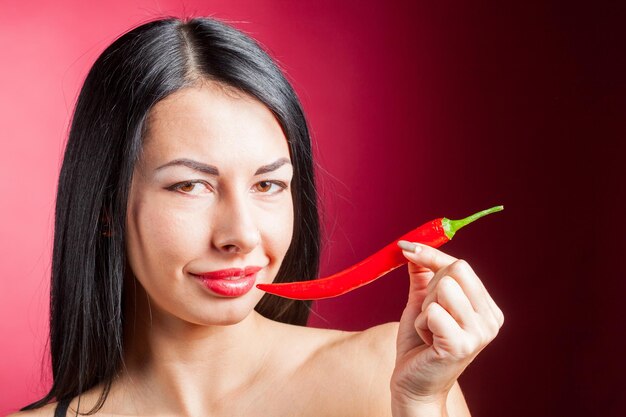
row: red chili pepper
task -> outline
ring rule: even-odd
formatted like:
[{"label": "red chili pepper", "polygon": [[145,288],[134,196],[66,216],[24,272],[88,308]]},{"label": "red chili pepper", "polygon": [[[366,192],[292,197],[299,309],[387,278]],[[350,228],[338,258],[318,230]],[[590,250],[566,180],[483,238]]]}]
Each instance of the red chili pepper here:
[{"label": "red chili pepper", "polygon": [[308,300],[328,298],[341,295],[367,284],[408,262],[397,245],[399,240],[421,243],[433,247],[438,247],[450,240],[459,229],[483,216],[503,210],[503,206],[497,206],[480,212],[461,220],[452,220],[445,218],[439,218],[426,223],[400,237],[377,252],[358,263],[340,272],[327,277],[309,281],[267,284],[256,284],[257,288],[272,294],[291,299]]}]

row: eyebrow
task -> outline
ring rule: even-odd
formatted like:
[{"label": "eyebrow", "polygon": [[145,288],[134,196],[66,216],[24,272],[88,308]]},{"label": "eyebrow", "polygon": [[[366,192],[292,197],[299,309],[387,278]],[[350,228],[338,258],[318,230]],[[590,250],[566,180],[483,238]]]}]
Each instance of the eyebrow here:
[{"label": "eyebrow", "polygon": [[[220,176],[219,171],[217,167],[187,158],[173,160],[155,169],[155,172],[171,166],[184,166],[203,173],[214,176]],[[255,176],[274,171],[286,164],[292,164],[288,158],[282,157],[272,163],[259,167],[254,174]]]}]

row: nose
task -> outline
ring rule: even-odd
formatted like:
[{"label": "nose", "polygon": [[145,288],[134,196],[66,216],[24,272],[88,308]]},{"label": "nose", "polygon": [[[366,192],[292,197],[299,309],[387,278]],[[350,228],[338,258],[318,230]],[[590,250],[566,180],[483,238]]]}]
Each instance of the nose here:
[{"label": "nose", "polygon": [[250,253],[260,242],[260,233],[255,221],[253,213],[244,198],[236,198],[229,202],[224,201],[219,207],[217,215],[214,220],[213,237],[213,245],[219,250],[226,253]]}]

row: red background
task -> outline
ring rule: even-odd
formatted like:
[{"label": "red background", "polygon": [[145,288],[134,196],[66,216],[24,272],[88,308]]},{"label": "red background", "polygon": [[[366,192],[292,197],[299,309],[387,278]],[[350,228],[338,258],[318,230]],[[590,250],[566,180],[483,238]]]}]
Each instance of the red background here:
[{"label": "red background", "polygon": [[[69,119],[81,81],[98,54],[117,36],[137,24],[164,15],[211,15],[228,21],[258,39],[283,66],[301,98],[310,121],[317,156],[324,225],[323,274],[334,272],[364,257],[420,223],[441,216],[457,218],[500,203],[506,210],[463,230],[444,250],[471,263],[507,317],[500,335],[465,372],[460,381],[475,416],[626,416],[624,376],[625,215],[623,166],[626,99],[626,62],[624,16],[617,2],[591,6],[562,1],[501,2],[261,1],[112,1],[89,4],[79,0],[17,5],[1,0],[0,21],[0,280],[0,414],[8,413],[43,395],[50,378],[42,361],[45,348],[54,194]],[[405,267],[372,284],[342,297],[317,303],[310,325],[354,330],[399,319],[406,298],[407,278]]]}]

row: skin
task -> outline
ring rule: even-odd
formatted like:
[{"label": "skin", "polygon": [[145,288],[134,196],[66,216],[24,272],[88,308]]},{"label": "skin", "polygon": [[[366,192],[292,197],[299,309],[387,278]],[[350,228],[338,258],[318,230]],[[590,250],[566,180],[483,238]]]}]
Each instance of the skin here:
[{"label": "skin", "polygon": [[[135,169],[128,205],[127,229],[128,255],[131,273],[127,278],[125,365],[113,383],[109,397],[97,415],[256,416],[470,416],[456,378],[493,336],[501,324],[501,313],[469,266],[429,247],[417,254],[407,252],[411,285],[408,304],[399,323],[390,323],[359,332],[316,329],[283,324],[266,319],[253,310],[264,294],[256,288],[237,298],[220,296],[204,288],[192,274],[232,267],[262,266],[256,282],[273,282],[293,235],[293,202],[289,186],[293,173],[290,162],[264,175],[254,175],[259,167],[290,156],[286,138],[271,112],[256,100],[232,89],[209,82],[177,92],[157,104],[150,115],[143,151]],[[182,157],[218,167],[218,177],[181,165],[159,168]],[[79,411],[86,412],[96,403],[101,387],[96,387],[82,395]],[[14,416],[53,415],[55,403]],[[287,185],[285,189],[267,182],[278,181]],[[79,402],[74,398],[69,410],[76,410]]]}]

